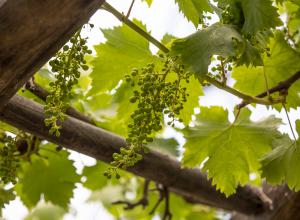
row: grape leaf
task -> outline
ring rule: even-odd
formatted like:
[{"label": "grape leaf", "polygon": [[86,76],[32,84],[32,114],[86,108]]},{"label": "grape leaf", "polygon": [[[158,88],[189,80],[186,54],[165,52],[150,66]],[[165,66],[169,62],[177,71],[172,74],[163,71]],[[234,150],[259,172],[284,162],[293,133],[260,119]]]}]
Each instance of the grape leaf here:
[{"label": "grape leaf", "polygon": [[143,0],[141,1],[146,2],[149,7],[150,7],[153,1],[154,0]]},{"label": "grape leaf", "polygon": [[[109,165],[99,161],[97,161],[96,165],[92,166],[85,166],[81,175],[86,177],[86,179],[83,183],[83,186],[91,190],[99,190],[110,184],[115,185],[119,183],[120,182],[116,178],[112,178],[111,180],[104,176],[104,172],[110,167]],[[117,171],[121,176],[123,178],[128,176],[129,174],[121,170]]]},{"label": "grape leaf", "polygon": [[268,48],[270,43],[270,37],[273,37],[273,33],[270,30],[266,31],[262,31],[258,32],[254,35],[255,37],[256,42],[254,47],[247,38],[245,45],[245,49],[243,53],[239,58],[238,56],[237,65],[239,65],[237,66],[245,64],[248,68],[249,65],[256,66],[263,66],[263,60],[262,55],[264,54],[261,54],[258,48]]},{"label": "grape leaf", "polygon": [[184,15],[187,19],[193,23],[196,29],[202,16],[204,12],[212,12],[212,10],[211,8],[208,0],[175,0],[179,7],[179,9]]},{"label": "grape leaf", "polygon": [[109,111],[112,107],[111,103],[112,101],[113,96],[109,94],[104,93],[101,93],[94,95],[87,97],[83,103],[85,111],[94,118],[96,119],[100,119],[105,116],[107,115],[114,114]]},{"label": "grape leaf", "polygon": [[277,9],[272,5],[272,1],[270,0],[237,0],[241,3],[245,19],[245,22],[243,26],[243,31],[246,32],[252,32],[252,33],[257,31],[276,27],[282,25],[282,23],[277,12]]},{"label": "grape leaf", "polygon": [[[208,208],[200,205],[195,204],[195,205],[187,203],[183,198],[178,196],[174,194],[170,194],[170,210],[173,216],[172,219],[177,220],[184,220],[182,219],[191,220],[215,220],[219,219],[217,216],[217,212],[213,209]],[[160,211],[162,215],[165,207],[161,207]]]},{"label": "grape leaf", "polygon": [[289,1],[285,2],[284,7],[284,13],[288,14],[289,18],[287,21],[287,33],[293,40],[296,46],[295,48],[299,53],[300,31],[300,2],[299,0],[297,1]]},{"label": "grape leaf", "polygon": [[[270,45],[271,51],[270,50],[271,56],[269,57],[265,56],[264,58],[265,72],[268,80],[268,84],[269,88],[270,88],[276,85],[280,82],[286,79],[295,73],[300,70],[300,55],[291,48],[285,40],[282,34],[277,32],[274,37],[274,39],[271,39]],[[250,95],[255,95],[266,90],[265,80],[263,74],[263,67],[249,68],[244,67],[246,66],[240,66],[233,69],[232,77],[237,80],[233,87]],[[297,108],[300,104],[300,98],[299,94],[300,88],[300,82],[297,81],[290,87],[286,106],[289,108]],[[281,109],[281,105],[276,107]]]},{"label": "grape leaf", "polygon": [[[110,90],[116,87],[120,80],[123,79],[124,75],[130,73],[132,68],[138,68],[142,67],[148,63],[153,61],[155,58],[151,53],[149,49],[149,42],[127,26],[124,25],[113,28],[115,29],[106,29],[102,30],[104,36],[107,40],[106,42],[94,47],[97,53],[97,57],[92,62],[94,69],[90,75],[92,79],[92,88],[89,93],[91,95],[96,93],[105,91]],[[141,22],[134,20],[135,23],[143,29],[146,30],[146,28]]]},{"label": "grape leaf", "polygon": [[166,33],[161,40],[161,43],[165,45],[166,46],[172,42],[172,40],[176,39],[176,37],[170,34]]},{"label": "grape leaf", "polygon": [[[299,138],[296,142],[291,140],[286,136],[275,142],[276,145],[274,149],[263,157],[261,161],[262,163],[262,176],[266,178],[268,182],[275,184],[280,184],[286,182],[290,188],[296,191],[300,191],[300,178],[299,174],[300,160],[300,145]],[[300,120],[296,120],[296,128],[299,135],[300,133]]]},{"label": "grape leaf", "polygon": [[98,121],[96,122],[97,126],[105,130],[110,131],[121,136],[126,136],[127,134],[127,128],[128,130],[127,124],[122,123],[117,117],[105,117],[103,121]]},{"label": "grape leaf", "polygon": [[[31,163],[26,162],[22,164],[22,170],[21,177],[16,187],[17,194],[20,196],[25,205],[29,208],[34,207],[39,201],[43,194],[45,200],[62,207],[66,209],[70,200],[73,195],[73,191],[75,188],[75,183],[80,181],[79,175],[78,175],[72,161],[68,159],[69,154],[67,151],[53,152],[49,152],[56,149],[48,145],[42,147],[47,149],[46,150],[41,150],[42,155],[48,159],[43,158],[33,155],[31,159]],[[51,151],[46,151],[48,148]]]},{"label": "grape leaf", "polygon": [[198,166],[204,162],[203,170],[208,171],[208,177],[211,178],[214,185],[228,196],[235,192],[236,187],[240,184],[242,185],[248,182],[250,172],[257,171],[260,167],[259,158],[271,149],[272,139],[280,135],[277,129],[281,121],[273,117],[269,117],[258,122],[249,121],[250,112],[247,108],[242,110],[237,121],[232,125],[228,120],[228,112],[219,107],[213,107],[209,108],[201,108],[200,114],[196,116],[195,127],[190,127],[183,130],[184,135],[187,141],[184,146],[185,150],[183,161],[185,166],[192,167]]},{"label": "grape leaf", "polygon": [[198,80],[197,81],[196,77],[192,76],[189,81],[189,83],[186,83],[185,87],[188,89],[186,91],[189,95],[185,104],[184,102],[184,107],[181,111],[179,117],[180,118],[182,119],[184,124],[187,125],[188,125],[191,120],[191,117],[194,113],[194,108],[198,107],[199,105],[199,96],[203,95],[203,92],[202,87]]},{"label": "grape leaf", "polygon": [[273,6],[271,0],[218,0],[218,5],[223,8],[229,5],[233,7],[238,6],[242,9],[244,17],[244,21],[242,29],[244,32],[249,33],[247,32],[254,33],[263,30],[276,27],[282,25],[282,23],[277,12],[277,8]]},{"label": "grape leaf", "polygon": [[[245,44],[241,36],[231,25],[226,25],[217,23],[207,28],[202,30],[201,30],[187,37],[182,39],[178,39],[173,42],[171,49],[171,53],[176,55],[180,55],[183,62],[185,64],[190,68],[190,70],[200,76],[207,73],[210,62],[213,55],[220,55],[226,57],[232,55],[236,55],[236,51],[234,48],[233,38],[237,39],[241,44]],[[242,46],[242,50],[244,50],[244,46]]]},{"label": "grape leaf", "polygon": [[63,220],[63,217],[65,213],[65,210],[58,206],[55,206],[49,203],[50,204],[44,204],[40,205],[34,209],[33,208],[32,212],[27,215],[24,219],[25,220]]},{"label": "grape leaf", "polygon": [[132,92],[136,89],[135,87],[131,87],[129,83],[122,83],[122,85],[118,88],[116,93],[114,96],[113,102],[117,104],[118,105],[117,112],[117,117],[120,121],[121,122],[127,125],[130,119],[132,118],[130,116],[134,111],[137,107],[137,105],[136,103],[132,103],[128,100],[133,96],[134,93]]},{"label": "grape leaf", "polygon": [[247,40],[245,44],[245,49],[242,55],[238,58],[237,65],[240,65],[245,64],[247,67],[251,65],[256,66],[261,66],[263,65],[263,61],[261,56],[258,50],[258,49],[251,45],[251,43]]},{"label": "grape leaf", "polygon": [[5,206],[5,204],[7,204],[11,201],[15,199],[16,195],[15,197],[14,190],[12,189],[7,189],[9,190],[2,188],[4,187],[0,187],[0,208],[4,208]]},{"label": "grape leaf", "polygon": [[151,144],[150,142],[147,146],[151,149],[158,151],[162,153],[167,154],[174,156],[179,156],[179,152],[178,148],[179,144],[176,140],[177,139],[171,138],[155,138]]},{"label": "grape leaf", "polygon": [[285,0],[276,0],[276,4],[283,4],[283,2],[287,1]]},{"label": "grape leaf", "polygon": [[103,163],[99,162],[97,162],[97,164],[93,166],[88,166],[84,167],[82,174],[82,176],[86,176],[86,180],[83,184],[83,186],[91,190],[98,190],[102,188],[107,185],[108,181],[108,179],[104,176],[104,172],[108,169],[109,166]]}]

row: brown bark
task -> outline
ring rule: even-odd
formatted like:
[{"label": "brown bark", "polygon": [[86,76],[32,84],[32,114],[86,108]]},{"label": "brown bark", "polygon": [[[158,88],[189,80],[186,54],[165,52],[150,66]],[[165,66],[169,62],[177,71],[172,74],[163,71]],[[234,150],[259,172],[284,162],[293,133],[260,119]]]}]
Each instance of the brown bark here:
[{"label": "brown bark", "polygon": [[68,40],[82,25],[86,23],[89,19],[100,7],[104,0],[44,0],[40,1],[30,0],[0,0],[0,109],[16,93],[18,89],[26,83],[32,75],[42,67]]},{"label": "brown bark", "polygon": [[237,213],[233,214],[231,220],[296,220],[300,219],[300,192],[294,192],[285,185],[281,186],[274,187],[276,186],[264,185],[264,191],[273,202],[272,207],[269,211],[267,211],[261,215],[257,216],[245,215]]},{"label": "brown bark", "polygon": [[[33,78],[32,78],[25,84],[25,88],[32,93],[45,102],[47,97],[49,94],[50,93],[39,85],[40,84],[35,83]],[[66,114],[82,121],[95,125],[95,122],[89,117],[78,111],[74,108],[70,106],[66,111]]]},{"label": "brown bark", "polygon": [[[288,94],[288,90],[294,83],[300,79],[300,71],[298,71],[287,79],[278,83],[277,85],[273,87],[268,90],[261,93],[255,96],[255,97],[260,98],[266,97],[268,94],[272,94],[277,92],[282,93],[283,93],[286,95]],[[244,101],[238,105],[238,109],[240,109],[250,104]]]},{"label": "brown bark", "polygon": [[[183,169],[178,161],[165,155],[156,152],[152,152],[144,155],[144,159],[132,168],[128,170],[135,174],[162,184],[169,187],[170,191],[174,192],[182,196],[189,201],[201,203],[227,210],[235,210],[247,214],[257,214],[265,211],[268,206],[268,202],[264,201],[260,193],[256,190],[248,186],[244,187],[239,187],[236,194],[227,198],[223,194],[216,190],[202,173],[197,169]],[[111,162],[113,152],[118,152],[120,147],[125,146],[125,142],[123,138],[94,126],[71,117],[64,122],[61,132],[61,136],[59,138],[49,134],[48,128],[44,126],[44,118],[43,107],[36,103],[15,95],[3,109],[0,114],[0,119],[20,129],[22,129],[39,137],[68,148],[95,158],[105,162]]]}]

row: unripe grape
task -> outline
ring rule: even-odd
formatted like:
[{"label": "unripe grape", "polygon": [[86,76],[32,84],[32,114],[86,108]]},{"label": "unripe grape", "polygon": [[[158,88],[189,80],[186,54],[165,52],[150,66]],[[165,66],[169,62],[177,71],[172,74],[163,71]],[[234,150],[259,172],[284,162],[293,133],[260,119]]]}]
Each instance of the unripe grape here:
[{"label": "unripe grape", "polygon": [[63,50],[65,51],[69,50],[69,46],[68,45],[64,45],[66,46],[63,46]]},{"label": "unripe grape", "polygon": [[88,70],[90,68],[86,65],[82,65],[82,69],[84,70]]}]

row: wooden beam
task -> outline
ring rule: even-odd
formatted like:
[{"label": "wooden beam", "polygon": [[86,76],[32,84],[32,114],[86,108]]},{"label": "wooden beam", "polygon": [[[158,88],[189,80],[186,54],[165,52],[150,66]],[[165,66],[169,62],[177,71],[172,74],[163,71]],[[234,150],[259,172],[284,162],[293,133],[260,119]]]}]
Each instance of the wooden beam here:
[{"label": "wooden beam", "polygon": [[[25,88],[40,99],[45,102],[46,102],[46,99],[49,94],[49,92],[35,82],[33,78],[32,78],[25,84]],[[70,107],[67,108],[66,113],[68,115],[75,118],[93,125],[96,125],[92,118],[89,117],[78,111],[74,108],[70,106]]]},{"label": "wooden beam", "polygon": [[82,25],[86,23],[89,19],[101,6],[104,0],[43,0],[39,1],[31,0],[0,0],[0,108],[4,106],[8,101],[17,91],[21,87],[28,81],[30,77],[42,67],[68,40]]},{"label": "wooden beam", "polygon": [[300,219],[300,192],[295,192],[289,189],[286,185],[278,186],[273,186],[265,184],[263,188],[264,193],[272,200],[272,209],[258,216],[244,215],[240,213],[236,213],[232,216],[231,220],[296,220]]},{"label": "wooden beam", "polygon": [[[144,159],[133,167],[128,170],[135,174],[162,184],[168,187],[171,191],[183,196],[186,200],[200,203],[227,210],[233,210],[248,214],[258,214],[264,212],[267,208],[269,204],[264,200],[259,191],[248,186],[244,187],[239,187],[236,194],[227,198],[213,187],[204,174],[200,173],[199,169],[183,169],[178,161],[168,156],[155,152],[151,152],[148,154],[144,155]],[[0,120],[47,140],[70,149],[108,163],[112,160],[112,154],[119,151],[120,147],[125,146],[125,140],[121,137],[77,119],[70,117],[64,122],[61,131],[61,136],[58,138],[49,134],[48,128],[44,124],[44,114],[42,105],[36,103],[19,96],[14,96],[0,113]]]}]

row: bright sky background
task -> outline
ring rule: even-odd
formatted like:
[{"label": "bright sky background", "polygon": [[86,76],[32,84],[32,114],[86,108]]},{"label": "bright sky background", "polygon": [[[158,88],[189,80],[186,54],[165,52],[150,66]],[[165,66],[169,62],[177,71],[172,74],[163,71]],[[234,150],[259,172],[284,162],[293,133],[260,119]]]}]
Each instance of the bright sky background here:
[{"label": "bright sky background", "polygon": [[[196,31],[196,30],[192,23],[187,22],[187,21],[179,11],[173,0],[155,0],[150,9],[148,7],[146,3],[141,3],[141,0],[136,0],[136,2],[130,16],[130,19],[137,18],[147,25],[147,28],[156,39],[160,40],[166,32],[177,37],[184,37]],[[72,199],[71,204],[70,213],[65,216],[64,220],[89,220],[98,219],[111,220],[113,219],[100,203],[86,203],[85,201],[89,198],[90,192],[79,185],[78,186],[74,193],[75,197]],[[111,28],[114,26],[121,24],[115,17],[104,11],[100,10],[91,18],[91,22],[96,26],[91,31],[86,33],[88,35],[90,45],[94,44],[98,44],[105,41],[104,37],[99,28]],[[221,105],[232,111],[234,105],[240,103],[239,99],[229,94],[214,88],[205,89],[205,96],[200,99],[201,105]],[[28,211],[21,202],[20,199],[17,199],[10,203],[3,211],[4,218],[8,220],[22,220],[27,215]],[[77,153],[73,153],[72,156],[79,173],[84,165],[93,165],[96,161],[93,159]],[[120,11],[126,14],[132,0],[111,0],[107,1]],[[263,106],[258,106],[252,115],[252,120],[257,120],[270,114],[280,115],[274,111],[269,111]],[[290,116],[293,122],[300,114],[300,110],[291,112]],[[284,131],[290,133],[290,128],[286,125],[281,127],[281,131]],[[287,120],[283,112],[279,114],[283,117],[284,124],[287,124]],[[151,50],[154,52],[158,50],[151,44]],[[230,121],[234,118],[232,112],[230,115]],[[174,134],[172,131],[167,131],[168,135]],[[183,139],[179,137],[179,141],[182,143]],[[234,83],[231,79],[231,85]]]}]

